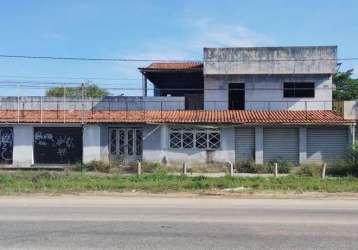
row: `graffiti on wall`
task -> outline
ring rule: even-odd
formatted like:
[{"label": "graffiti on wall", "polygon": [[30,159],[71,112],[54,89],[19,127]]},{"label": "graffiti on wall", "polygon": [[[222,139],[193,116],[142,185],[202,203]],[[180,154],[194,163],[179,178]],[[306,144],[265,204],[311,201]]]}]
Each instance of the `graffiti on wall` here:
[{"label": "graffiti on wall", "polygon": [[9,127],[1,127],[0,130],[0,164],[12,164],[13,152],[13,128]]},{"label": "graffiti on wall", "polygon": [[35,128],[34,135],[34,153],[35,163],[42,164],[73,164],[81,161],[82,157],[82,132],[81,128],[73,128],[51,127],[53,128],[46,127],[40,128]]}]

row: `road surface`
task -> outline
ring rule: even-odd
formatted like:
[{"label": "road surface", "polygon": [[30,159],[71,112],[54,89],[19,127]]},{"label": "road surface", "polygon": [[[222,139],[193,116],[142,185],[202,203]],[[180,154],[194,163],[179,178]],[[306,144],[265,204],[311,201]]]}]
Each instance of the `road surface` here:
[{"label": "road surface", "polygon": [[295,200],[199,198],[122,197],[118,196],[106,197],[85,197],[81,196],[39,197],[0,197],[0,249],[160,249],[358,249],[358,200]]}]

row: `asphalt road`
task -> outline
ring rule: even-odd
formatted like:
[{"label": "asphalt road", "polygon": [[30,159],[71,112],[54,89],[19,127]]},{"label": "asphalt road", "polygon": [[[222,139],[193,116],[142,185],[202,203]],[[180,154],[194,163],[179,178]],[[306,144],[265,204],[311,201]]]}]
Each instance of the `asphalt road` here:
[{"label": "asphalt road", "polygon": [[0,198],[0,249],[190,249],[353,249],[358,249],[358,200],[279,200],[263,199],[259,200],[249,199],[185,198],[95,197],[69,197],[30,197],[22,198],[10,197]]}]

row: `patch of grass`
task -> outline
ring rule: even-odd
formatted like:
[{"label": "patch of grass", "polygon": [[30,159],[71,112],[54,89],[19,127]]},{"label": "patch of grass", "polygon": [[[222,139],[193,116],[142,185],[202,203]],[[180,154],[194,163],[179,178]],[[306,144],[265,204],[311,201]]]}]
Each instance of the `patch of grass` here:
[{"label": "patch of grass", "polygon": [[300,176],[268,177],[230,177],[228,176],[216,178],[205,177],[201,176],[197,177],[190,177],[169,175],[164,171],[160,170],[151,174],[124,176],[113,174],[99,175],[91,173],[65,172],[16,172],[12,173],[6,172],[0,172],[0,193],[4,194],[11,193],[24,193],[39,192],[62,193],[97,191],[129,191],[134,189],[151,192],[184,191],[201,191],[217,189],[233,188],[242,187],[254,191],[272,190],[281,191],[292,191],[303,192],[307,191],[330,192],[358,192],[358,178],[348,177],[320,179],[316,177]]}]

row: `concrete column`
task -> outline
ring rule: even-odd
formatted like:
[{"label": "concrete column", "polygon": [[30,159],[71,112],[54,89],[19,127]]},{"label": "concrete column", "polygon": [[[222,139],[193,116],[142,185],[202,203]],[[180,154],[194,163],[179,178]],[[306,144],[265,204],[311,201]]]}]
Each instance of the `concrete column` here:
[{"label": "concrete column", "polygon": [[307,128],[305,127],[300,127],[299,130],[299,164],[302,164],[306,162],[307,160]]},{"label": "concrete column", "polygon": [[263,127],[255,127],[255,163],[258,164],[263,164]]},{"label": "concrete column", "polygon": [[100,126],[96,125],[85,125],[83,131],[83,163],[87,163],[94,160],[101,160],[101,139],[100,141],[101,135]]},{"label": "concrete column", "polygon": [[168,136],[169,130],[167,125],[166,124],[162,124],[160,128],[160,141],[161,157],[161,161],[168,161],[167,156],[167,151],[169,147],[169,141]]},{"label": "concrete column", "polygon": [[109,130],[108,125],[100,125],[100,140],[101,148],[100,146],[101,161],[108,163],[109,163]]},{"label": "concrete column", "polygon": [[15,125],[13,128],[14,137],[13,138],[13,165],[16,167],[30,167],[33,163],[33,126],[27,125]]},{"label": "concrete column", "polygon": [[142,75],[142,82],[143,80],[142,84],[143,96],[146,97],[147,95],[147,77],[144,75]]},{"label": "concrete column", "polygon": [[161,124],[160,132],[161,136],[160,137],[161,146],[161,150],[167,150],[168,148],[168,126],[164,124],[162,126]]},{"label": "concrete column", "polygon": [[356,133],[355,129],[355,125],[351,125],[349,128],[349,144],[351,145],[355,144],[355,133]]}]

